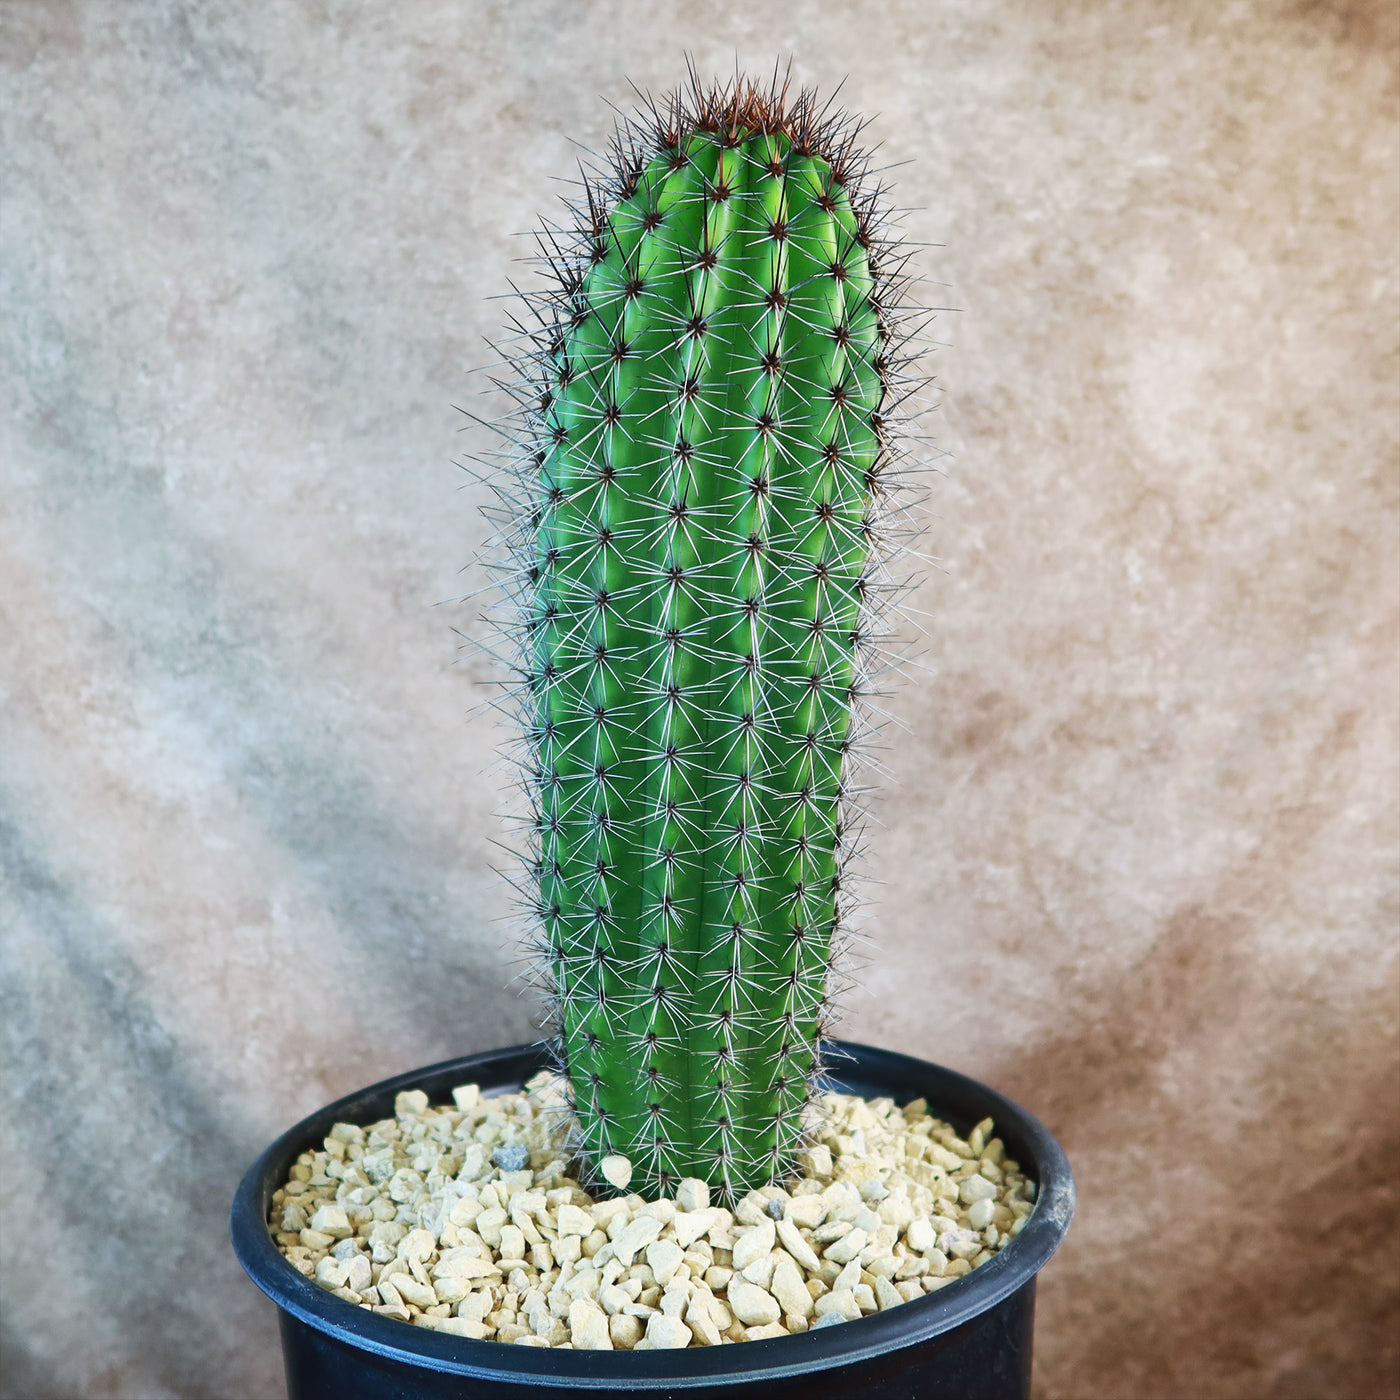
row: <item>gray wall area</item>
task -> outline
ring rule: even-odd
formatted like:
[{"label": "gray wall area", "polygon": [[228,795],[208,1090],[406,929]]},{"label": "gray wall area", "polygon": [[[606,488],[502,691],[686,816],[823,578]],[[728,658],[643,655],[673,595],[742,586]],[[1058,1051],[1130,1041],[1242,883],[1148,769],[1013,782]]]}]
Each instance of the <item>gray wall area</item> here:
[{"label": "gray wall area", "polygon": [[928,278],[941,412],[930,420],[930,565],[912,602],[927,635],[894,697],[859,988],[847,998],[841,1034],[951,1064],[1021,1100],[1065,1142],[1081,1186],[1077,1224],[1040,1282],[1038,1397],[1383,1397],[1399,1387],[1397,779],[1397,438],[1397,18],[1393,3],[1062,0],[500,1],[8,0],[0,6],[0,1173],[3,1395],[271,1400],[283,1393],[273,1312],[232,1260],[225,1223],[234,1184],[266,1141],[328,1099],[413,1066],[534,1036],[499,867],[504,787],[486,665],[453,630],[475,637],[484,490],[453,464],[488,443],[452,405],[490,412],[482,378],[534,225],[639,88],[775,62],[867,114]]}]

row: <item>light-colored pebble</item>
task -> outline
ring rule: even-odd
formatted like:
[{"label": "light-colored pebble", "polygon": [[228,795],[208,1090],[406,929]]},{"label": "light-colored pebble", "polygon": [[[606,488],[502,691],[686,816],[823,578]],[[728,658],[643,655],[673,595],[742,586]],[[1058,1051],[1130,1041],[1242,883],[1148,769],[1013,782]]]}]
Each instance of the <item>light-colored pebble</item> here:
[{"label": "light-colored pebble", "polygon": [[782,1310],[773,1295],[746,1280],[737,1278],[730,1281],[727,1298],[728,1304],[737,1319],[747,1325],[761,1325],[778,1321]]},{"label": "light-colored pebble", "polygon": [[773,1273],[778,1261],[786,1256],[780,1251],[771,1251],[755,1260],[742,1270],[742,1278],[764,1289],[770,1289]]},{"label": "light-colored pebble", "polygon": [[818,1319],[832,1312],[838,1313],[844,1320],[851,1321],[857,1320],[861,1315],[861,1311],[852,1289],[843,1289],[823,1296],[815,1300],[814,1311]]},{"label": "light-colored pebble", "polygon": [[506,1211],[499,1207],[491,1207],[478,1214],[473,1222],[472,1227],[484,1242],[494,1248],[500,1245],[502,1231],[509,1217]]},{"label": "light-colored pebble", "polygon": [[933,1227],[927,1219],[915,1219],[908,1225],[905,1236],[908,1247],[914,1252],[924,1254],[933,1249],[937,1241],[937,1235]]},{"label": "light-colored pebble", "polygon": [[616,1284],[606,1284],[599,1288],[597,1300],[607,1313],[611,1315],[619,1313],[633,1300],[630,1294],[623,1288]]},{"label": "light-colored pebble", "polygon": [[479,1340],[486,1339],[486,1330],[484,1324],[469,1318],[456,1316],[439,1319],[436,1330]]},{"label": "light-colored pebble", "polygon": [[869,1237],[864,1229],[853,1227],[828,1247],[823,1253],[823,1257],[833,1262],[844,1265],[854,1259],[866,1246],[869,1241]]},{"label": "light-colored pebble", "polygon": [[633,1349],[642,1338],[644,1331],[644,1324],[640,1318],[622,1313],[611,1316],[608,1322],[610,1339],[616,1349]]},{"label": "light-colored pebble", "polygon": [[[563,1093],[551,1076],[540,1075],[522,1092],[484,1098],[475,1084],[457,1087],[450,1108],[433,1107],[421,1090],[398,1095],[393,1119],[371,1125],[335,1124],[320,1150],[303,1153],[270,1206],[269,1226],[292,1266],[344,1301],[423,1328],[517,1345],[652,1350],[775,1337],[857,1319],[950,1286],[1011,1242],[1030,1220],[1037,1192],[986,1120],[963,1138],[929,1116],[927,1104],[823,1095],[820,1137],[796,1156],[802,1176],[750,1193],[727,1209],[711,1206],[707,1183],[691,1177],[676,1184],[674,1198],[648,1202],[636,1194],[593,1202],[571,1176]],[[631,1162],[617,1155],[598,1164],[604,1179],[621,1192],[632,1182]]]},{"label": "light-colored pebble", "polygon": [[703,1293],[697,1291],[691,1295],[685,1314],[685,1321],[693,1336],[700,1345],[716,1346],[721,1344],[719,1328],[709,1306],[710,1298]]},{"label": "light-colored pebble", "polygon": [[959,1195],[964,1204],[971,1205],[977,1201],[996,1197],[998,1193],[996,1185],[979,1173],[969,1177],[962,1182],[959,1188]]},{"label": "light-colored pebble", "polygon": [[559,1237],[570,1236],[587,1237],[596,1227],[596,1222],[590,1213],[571,1203],[564,1203],[559,1206],[556,1225]]},{"label": "light-colored pebble", "polygon": [[764,1218],[761,1223],[739,1232],[733,1249],[733,1267],[741,1272],[756,1260],[772,1251],[775,1241],[775,1222],[770,1218]]},{"label": "light-colored pebble", "polygon": [[673,1240],[658,1239],[646,1247],[646,1258],[656,1283],[665,1288],[675,1275],[684,1258],[684,1250]]},{"label": "light-colored pebble", "polygon": [[619,1191],[625,1190],[632,1178],[633,1168],[630,1159],[620,1154],[613,1154],[603,1158],[599,1164],[599,1170],[606,1181]]},{"label": "light-colored pebble", "polygon": [[970,1236],[962,1235],[954,1238],[947,1235],[940,1237],[940,1247],[955,1260],[968,1261],[982,1250],[982,1240],[973,1232]]},{"label": "light-colored pebble", "polygon": [[829,1204],[820,1193],[791,1197],[785,1204],[785,1217],[795,1225],[803,1228],[814,1229],[824,1222],[830,1208]]},{"label": "light-colored pebble", "polygon": [[785,1219],[776,1223],[776,1233],[778,1244],[803,1268],[814,1275],[821,1269],[820,1260],[811,1246],[802,1236],[800,1232],[792,1221]]},{"label": "light-colored pebble", "polygon": [[764,1340],[788,1335],[787,1329],[779,1322],[751,1326],[746,1329],[746,1340]]},{"label": "light-colored pebble", "polygon": [[345,1286],[358,1293],[363,1293],[372,1285],[372,1270],[369,1258],[360,1253],[345,1261]]},{"label": "light-colored pebble", "polygon": [[591,1298],[576,1298],[570,1303],[568,1313],[568,1324],[574,1348],[584,1350],[614,1350],[607,1316]]},{"label": "light-colored pebble", "polygon": [[692,1339],[691,1330],[680,1318],[663,1314],[657,1314],[648,1319],[645,1337],[637,1345],[637,1349],[672,1349],[683,1348],[689,1345]]},{"label": "light-colored pebble", "polygon": [[702,1208],[692,1212],[678,1212],[672,1221],[671,1230],[676,1241],[684,1250],[710,1231],[715,1222],[708,1208]]},{"label": "light-colored pebble", "polygon": [[667,1316],[683,1317],[689,1300],[691,1289],[689,1283],[677,1279],[672,1285],[663,1291],[660,1301],[660,1311]]},{"label": "light-colored pebble", "polygon": [[661,1221],[653,1216],[638,1216],[622,1228],[613,1242],[614,1256],[625,1266],[631,1265],[637,1253],[659,1236],[664,1227]]},{"label": "light-colored pebble", "polygon": [[393,1275],[394,1287],[405,1302],[423,1308],[436,1306],[439,1300],[433,1287],[420,1281],[408,1274],[397,1273]]},{"label": "light-colored pebble", "polygon": [[684,1178],[678,1183],[675,1194],[675,1200],[678,1210],[688,1213],[707,1209],[710,1204],[710,1191],[707,1183],[696,1178]]},{"label": "light-colored pebble", "polygon": [[789,1258],[781,1258],[773,1270],[770,1291],[781,1306],[784,1314],[793,1314],[805,1318],[809,1317],[813,1310],[813,1300],[796,1262]]},{"label": "light-colored pebble", "polygon": [[310,1219],[310,1228],[317,1232],[328,1235],[337,1240],[347,1238],[354,1233],[346,1212],[341,1206],[328,1204],[317,1209]]}]

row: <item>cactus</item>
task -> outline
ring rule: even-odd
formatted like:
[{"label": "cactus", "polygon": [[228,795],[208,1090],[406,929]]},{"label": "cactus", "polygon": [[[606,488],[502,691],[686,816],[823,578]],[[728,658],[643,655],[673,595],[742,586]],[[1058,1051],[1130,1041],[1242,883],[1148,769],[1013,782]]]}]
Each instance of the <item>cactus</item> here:
[{"label": "cactus", "polygon": [[505,426],[515,469],[501,493],[529,834],[526,898],[586,1156],[626,1155],[646,1190],[698,1175],[729,1196],[773,1179],[789,1165],[820,1064],[834,956],[846,932],[860,812],[852,746],[871,727],[867,701],[888,656],[885,626],[904,460],[891,441],[891,414],[917,386],[902,305],[905,254],[890,232],[852,120],[775,81],[764,90],[743,79],[709,89],[691,86],[618,129],[607,174],[586,179],[570,227],[542,236],[552,288],[529,296],[506,387],[517,403]]}]

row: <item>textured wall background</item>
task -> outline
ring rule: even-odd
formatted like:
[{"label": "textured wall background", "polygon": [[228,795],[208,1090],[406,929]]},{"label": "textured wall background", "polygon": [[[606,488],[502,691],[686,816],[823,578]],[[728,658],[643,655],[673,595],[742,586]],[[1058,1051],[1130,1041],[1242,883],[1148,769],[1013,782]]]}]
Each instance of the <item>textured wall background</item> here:
[{"label": "textured wall background", "polygon": [[1041,1397],[1393,1396],[1397,1382],[1397,841],[1397,21],[1393,3],[1122,0],[807,0],[766,8],[719,0],[33,3],[0,3],[0,117],[4,443],[0,458],[0,917],[3,921],[3,1387],[11,1397],[272,1397],[281,1393],[272,1314],[229,1257],[224,1212],[240,1171],[273,1134],[326,1099],[406,1067],[530,1036],[529,1007],[500,993],[515,968],[499,944],[491,725],[463,715],[481,693],[449,630],[472,616],[446,605],[483,532],[455,469],[461,403],[527,230],[584,143],[600,143],[627,82],[664,89],[691,49],[703,73],[793,55],[795,72],[874,112],[909,220],[955,313],[940,318],[941,448],[925,674],[906,687],[875,866],[884,879],[873,963],[844,1033],[941,1059],[1000,1085],[1048,1121],[1070,1149],[1082,1189],[1079,1221],[1042,1283],[1037,1369]]}]

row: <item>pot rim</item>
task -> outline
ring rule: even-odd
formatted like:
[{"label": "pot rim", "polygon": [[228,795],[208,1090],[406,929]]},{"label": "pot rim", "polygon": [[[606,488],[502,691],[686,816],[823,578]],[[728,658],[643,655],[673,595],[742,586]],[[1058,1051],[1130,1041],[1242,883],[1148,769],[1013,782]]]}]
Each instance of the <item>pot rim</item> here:
[{"label": "pot rim", "polygon": [[400,1074],[345,1096],[307,1116],[276,1139],[247,1170],[235,1194],[229,1223],[234,1253],[252,1280],[282,1311],[343,1343],[398,1363],[476,1379],[573,1386],[585,1390],[613,1387],[676,1389],[797,1376],[865,1360],[951,1332],[982,1317],[1033,1280],[1061,1243],[1075,1209],[1075,1187],[1067,1158],[1051,1133],[1028,1111],[976,1080],[914,1057],[851,1042],[833,1041],[824,1079],[834,1091],[867,1095],[887,1076],[900,1081],[899,1095],[909,1083],[930,1085],[914,1090],[929,1099],[931,1111],[956,1124],[967,1115],[942,1105],[942,1097],[985,1109],[966,1125],[992,1116],[1002,1139],[1016,1139],[1015,1156],[1039,1184],[1034,1208],[1020,1234],[985,1264],[945,1288],[888,1311],[801,1335],[726,1346],[631,1353],[518,1347],[442,1333],[383,1317],[335,1297],[292,1267],[279,1250],[265,1221],[271,1198],[297,1155],[320,1142],[332,1123],[365,1116],[367,1103],[448,1075],[470,1083],[472,1071],[516,1060],[522,1080],[550,1063],[542,1043],[518,1045],[457,1058]]}]

